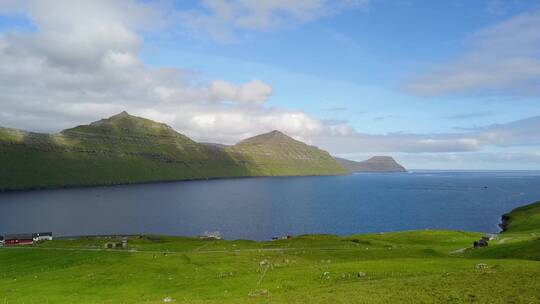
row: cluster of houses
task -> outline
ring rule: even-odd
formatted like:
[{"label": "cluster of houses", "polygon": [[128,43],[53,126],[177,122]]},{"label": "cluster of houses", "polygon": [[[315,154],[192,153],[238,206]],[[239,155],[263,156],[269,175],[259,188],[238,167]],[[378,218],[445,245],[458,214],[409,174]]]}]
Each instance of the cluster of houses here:
[{"label": "cluster of houses", "polygon": [[281,240],[279,239],[284,240],[291,239],[294,237],[291,235],[284,235],[280,237],[272,237],[272,240]]},{"label": "cluster of houses", "polygon": [[24,245],[31,244],[41,241],[52,240],[53,236],[52,232],[42,232],[38,233],[16,234],[0,235],[0,246]]}]

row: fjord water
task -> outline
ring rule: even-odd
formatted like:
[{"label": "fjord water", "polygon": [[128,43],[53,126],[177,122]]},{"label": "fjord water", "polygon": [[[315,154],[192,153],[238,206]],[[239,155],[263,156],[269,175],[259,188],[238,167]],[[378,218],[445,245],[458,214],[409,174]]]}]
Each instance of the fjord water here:
[{"label": "fjord water", "polygon": [[376,174],[356,174],[345,176],[253,178],[211,180],[103,187],[0,193],[0,234],[51,231],[58,236],[121,234],[160,234],[194,236],[209,231],[219,231],[224,238],[266,240],[274,236],[325,233],[344,235],[362,233],[420,229],[446,229],[489,232],[497,232],[501,215],[518,206],[540,200],[540,172],[463,172],[419,171],[408,173]]}]

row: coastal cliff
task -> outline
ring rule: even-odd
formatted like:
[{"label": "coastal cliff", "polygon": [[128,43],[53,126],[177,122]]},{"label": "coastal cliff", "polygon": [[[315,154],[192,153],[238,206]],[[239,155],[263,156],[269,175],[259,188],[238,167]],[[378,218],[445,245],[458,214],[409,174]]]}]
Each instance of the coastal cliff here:
[{"label": "coastal cliff", "polygon": [[540,201],[532,204],[516,208],[512,210],[512,211],[501,216],[501,222],[498,226],[502,229],[501,233],[513,233],[520,232],[536,231],[540,230]]}]

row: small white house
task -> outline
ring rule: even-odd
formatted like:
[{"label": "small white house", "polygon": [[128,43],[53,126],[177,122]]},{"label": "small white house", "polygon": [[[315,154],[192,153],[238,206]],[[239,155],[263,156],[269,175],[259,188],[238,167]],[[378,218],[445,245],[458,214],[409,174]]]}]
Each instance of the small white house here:
[{"label": "small white house", "polygon": [[49,240],[47,241],[53,240],[53,236],[52,232],[41,232],[39,233],[33,233],[32,237],[34,242],[40,241],[44,241]]},{"label": "small white house", "polygon": [[216,240],[220,240],[221,238],[221,234],[219,231],[215,231],[211,232],[207,231],[202,235],[198,237],[201,239],[203,239],[212,240],[210,239]]}]

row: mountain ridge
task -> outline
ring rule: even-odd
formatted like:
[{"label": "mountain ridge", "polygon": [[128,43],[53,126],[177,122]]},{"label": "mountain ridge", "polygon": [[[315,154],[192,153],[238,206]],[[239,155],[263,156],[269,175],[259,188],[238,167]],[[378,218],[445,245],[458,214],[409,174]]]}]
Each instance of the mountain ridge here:
[{"label": "mountain ridge", "polygon": [[328,152],[304,143],[293,138],[279,131],[275,130],[270,132],[251,137],[241,141],[233,146],[224,149],[236,158],[252,163],[255,172],[265,175],[297,175],[298,172],[303,172],[307,175],[318,175],[317,172],[330,172],[333,174],[341,174],[348,173]]},{"label": "mountain ridge", "polygon": [[271,132],[249,138],[233,146],[226,146],[202,144],[176,131],[168,125],[123,112],[85,125],[81,125],[52,134],[34,133],[16,129],[0,128],[0,190],[13,190],[139,183],[195,179],[259,176],[322,175],[345,174],[349,172],[333,159],[327,152],[295,140],[278,131]]},{"label": "mountain ridge", "polygon": [[408,172],[405,168],[394,160],[391,156],[375,156],[363,161],[354,161],[342,158],[334,157],[342,166],[346,168],[352,172],[370,172],[374,173],[381,172],[379,173],[390,172]]}]

